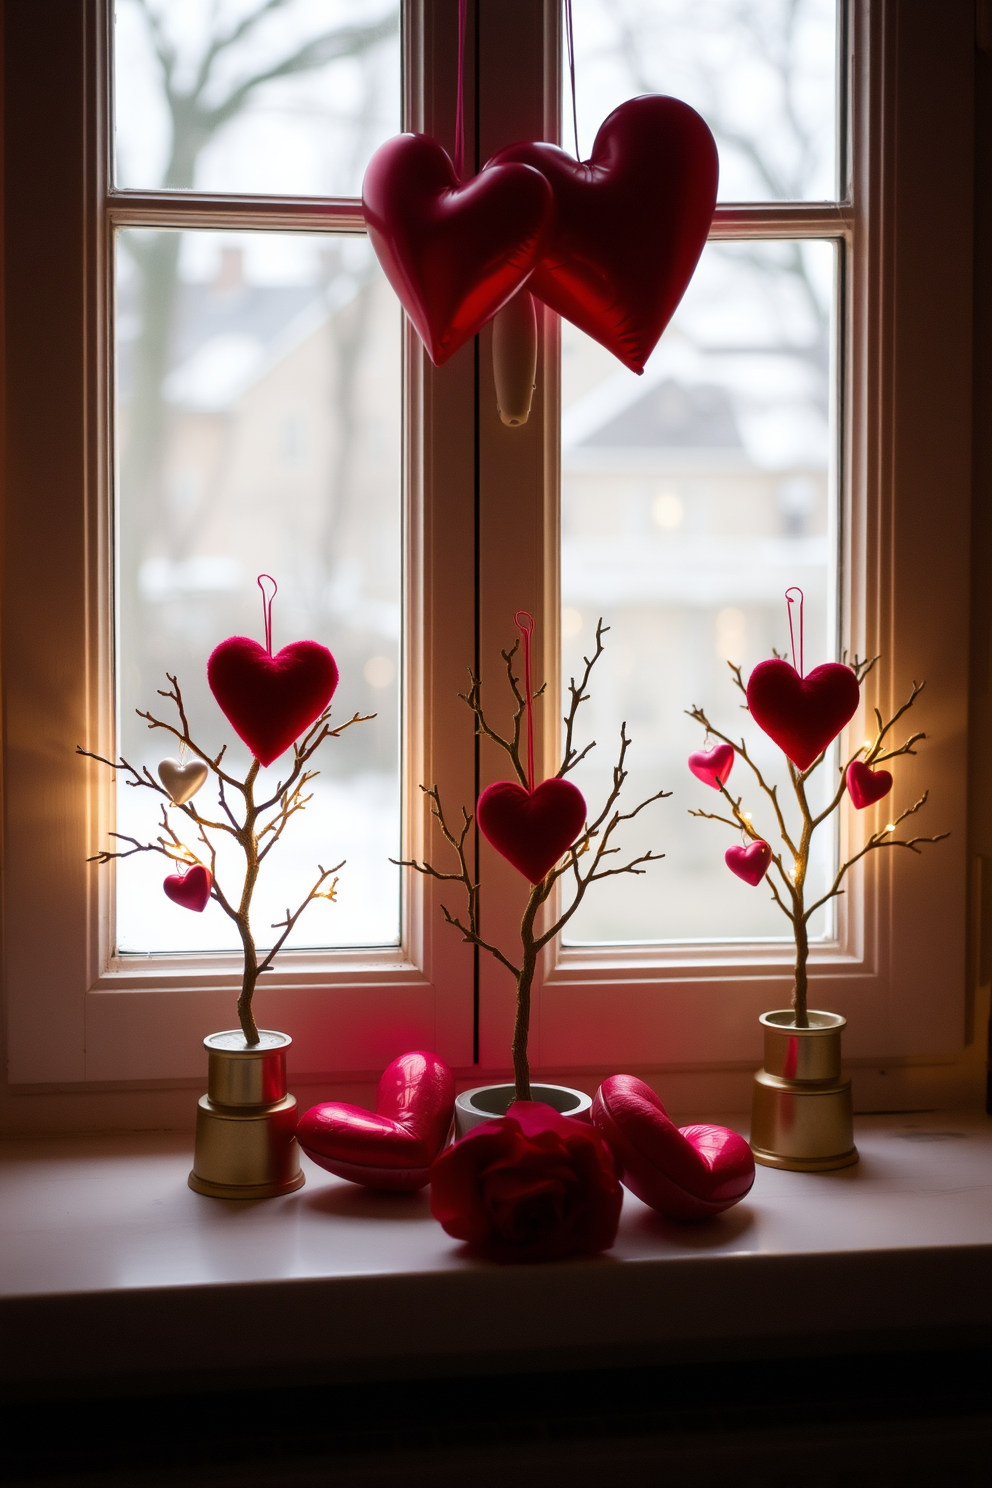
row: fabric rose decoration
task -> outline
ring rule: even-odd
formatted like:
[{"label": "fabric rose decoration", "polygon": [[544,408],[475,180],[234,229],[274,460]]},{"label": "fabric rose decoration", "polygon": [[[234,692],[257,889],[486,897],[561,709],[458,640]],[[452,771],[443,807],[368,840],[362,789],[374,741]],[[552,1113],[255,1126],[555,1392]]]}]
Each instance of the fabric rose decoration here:
[{"label": "fabric rose decoration", "polygon": [[448,1234],[480,1248],[495,1260],[541,1261],[602,1251],[614,1244],[622,1203],[622,1192],[613,1156],[592,1125],[561,1115],[546,1103],[515,1101],[506,1116],[479,1124],[435,1159],[431,1169],[431,1211]]}]

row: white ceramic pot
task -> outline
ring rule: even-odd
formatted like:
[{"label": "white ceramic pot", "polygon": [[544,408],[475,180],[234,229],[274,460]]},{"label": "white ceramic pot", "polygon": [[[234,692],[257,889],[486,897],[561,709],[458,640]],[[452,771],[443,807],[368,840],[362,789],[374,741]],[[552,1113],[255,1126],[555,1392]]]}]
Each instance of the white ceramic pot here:
[{"label": "white ceramic pot", "polygon": [[[515,1098],[515,1086],[511,1083],[472,1088],[457,1096],[455,1103],[455,1135],[457,1140],[481,1122],[505,1115]],[[546,1103],[562,1114],[569,1116],[583,1116],[590,1110],[592,1098],[583,1092],[567,1087],[533,1083],[531,1087],[531,1098],[535,1101]]]}]

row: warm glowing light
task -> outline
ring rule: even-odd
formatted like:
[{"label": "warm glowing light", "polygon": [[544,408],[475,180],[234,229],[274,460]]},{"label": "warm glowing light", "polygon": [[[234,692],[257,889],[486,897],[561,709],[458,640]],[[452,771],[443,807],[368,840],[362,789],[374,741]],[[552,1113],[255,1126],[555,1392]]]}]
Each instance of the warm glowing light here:
[{"label": "warm glowing light", "polygon": [[895,823],[887,823],[885,829],[886,832],[890,832],[895,830]]},{"label": "warm glowing light", "polygon": [[752,813],[748,812],[744,812],[743,815],[745,820],[750,821],[752,820]]}]

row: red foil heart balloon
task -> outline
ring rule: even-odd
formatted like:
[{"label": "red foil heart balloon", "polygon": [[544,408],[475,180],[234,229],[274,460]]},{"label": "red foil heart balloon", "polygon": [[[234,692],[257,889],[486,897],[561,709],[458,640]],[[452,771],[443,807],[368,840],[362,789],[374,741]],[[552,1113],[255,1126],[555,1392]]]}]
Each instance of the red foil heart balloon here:
[{"label": "red foil heart balloon", "polygon": [[249,637],[233,636],[217,645],[207,661],[207,679],[216,700],[233,728],[264,767],[270,765],[319,717],[329,703],[338,683],[338,669],[330,650],[311,639],[290,643],[274,655]]},{"label": "red foil heart balloon", "polygon": [[881,769],[873,771],[863,761],[855,760],[849,765],[846,776],[848,791],[852,802],[856,809],[863,810],[886,796],[892,788],[893,778],[891,772]]},{"label": "red foil heart balloon", "polygon": [[628,1075],[616,1075],[605,1080],[594,1097],[590,1117],[607,1143],[620,1168],[622,1181],[638,1198],[667,1217],[676,1220],[696,1220],[717,1214],[742,1200],[754,1184],[754,1160],[748,1143],[739,1134],[721,1126],[701,1125],[676,1128],[658,1096],[644,1081]]},{"label": "red foil heart balloon", "polygon": [[599,129],[589,161],[579,163],[553,144],[518,143],[494,154],[481,175],[515,162],[535,167],[548,179],[555,195],[555,220],[548,246],[528,284],[528,290],[617,356],[631,370],[640,374],[688,286],[709,231],[716,201],[718,166],[716,144],[704,120],[689,106],[669,96],[649,95],[628,100],[611,113]]},{"label": "red foil heart balloon", "polygon": [[833,740],[858,709],[860,698],[859,682],[852,668],[839,663],[825,663],[802,677],[789,662],[777,658],[760,662],[752,672],[746,688],[749,710],[756,723],[787,755],[800,770],[806,770]]},{"label": "red foil heart balloon", "polygon": [[739,845],[728,848],[725,853],[725,862],[733,873],[751,886],[757,886],[765,876],[772,857],[772,849],[767,842],[757,840],[744,847]]},{"label": "red foil heart balloon", "polygon": [[586,817],[586,803],[580,791],[568,780],[553,778],[545,781],[531,792],[514,782],[502,781],[488,786],[479,797],[477,808],[478,827],[490,844],[533,884],[540,883],[582,830]]},{"label": "red foil heart balloon", "polygon": [[206,867],[197,864],[189,868],[185,874],[173,874],[166,877],[163,883],[163,888],[168,898],[181,907],[197,912],[202,912],[209,901],[213,882],[211,872]]},{"label": "red foil heart balloon", "polygon": [[316,1105],[302,1116],[296,1133],[301,1146],[312,1160],[336,1175],[373,1188],[397,1191],[414,1191],[428,1184],[430,1164],[445,1146],[451,1126],[455,1094],[453,1077],[447,1064],[434,1053],[414,1050],[395,1059],[385,1070],[378,1087],[375,1113],[350,1104],[329,1102]]},{"label": "red foil heart balloon", "polygon": [[727,744],[717,744],[709,750],[696,751],[688,757],[688,766],[692,774],[705,783],[716,789],[725,784],[731,772],[735,757],[734,746]]},{"label": "red foil heart balloon", "polygon": [[434,362],[439,367],[508,302],[535,268],[549,233],[554,207],[550,186],[538,172],[521,164],[493,167],[461,185],[448,155],[432,137],[407,133],[388,140],[373,155],[364,178],[362,196],[366,222],[376,256]]}]

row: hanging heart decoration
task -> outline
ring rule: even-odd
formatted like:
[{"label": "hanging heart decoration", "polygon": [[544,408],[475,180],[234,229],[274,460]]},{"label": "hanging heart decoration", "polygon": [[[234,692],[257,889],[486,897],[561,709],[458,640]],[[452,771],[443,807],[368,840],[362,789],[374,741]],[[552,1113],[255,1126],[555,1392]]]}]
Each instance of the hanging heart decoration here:
[{"label": "hanging heart decoration", "polygon": [[374,1113],[347,1103],[327,1102],[314,1106],[301,1117],[296,1135],[305,1153],[323,1168],[350,1181],[379,1189],[407,1192],[423,1188],[429,1180],[430,1164],[445,1146],[452,1121],[455,1094],[453,1077],[447,1064],[434,1053],[414,1050],[393,1060],[380,1079]]},{"label": "hanging heart decoration", "polygon": [[736,1132],[718,1125],[698,1125],[676,1128],[657,1094],[644,1081],[628,1075],[615,1075],[604,1081],[594,1097],[590,1116],[616,1159],[623,1184],[645,1203],[670,1219],[688,1221],[711,1217],[741,1201],[751,1189],[755,1175],[754,1159],[747,1141]]},{"label": "hanging heart decoration", "polygon": [[548,242],[528,283],[528,291],[613,353],[628,369],[640,374],[688,286],[707,237],[716,204],[718,159],[714,138],[702,117],[678,98],[646,94],[619,105],[601,125],[588,160],[578,161],[553,144],[526,141],[499,150],[489,161],[480,176],[513,164],[531,166],[548,180],[554,196],[554,219]]},{"label": "hanging heart decoration", "polygon": [[711,749],[692,752],[688,759],[688,767],[695,777],[715,789],[726,784],[732,769],[736,752],[732,745],[724,743],[715,745]]},{"label": "hanging heart decoration", "polygon": [[[336,690],[340,674],[333,656],[325,646],[308,639],[289,644],[273,656],[271,646],[271,610],[277,587],[269,575],[260,575],[258,582],[263,594],[266,636],[266,647],[249,638],[235,635],[220,643],[207,660],[207,676],[212,693],[233,728],[263,766],[268,766],[321,716]],[[273,586],[272,596],[267,596],[262,580],[267,579]]]},{"label": "hanging heart decoration", "polygon": [[586,818],[586,803],[579,789],[563,778],[554,777],[534,787],[535,780],[531,643],[534,619],[527,611],[518,611],[514,619],[523,639],[528,753],[527,786],[507,781],[494,782],[482,792],[477,803],[476,818],[480,830],[488,842],[534,885],[540,883],[582,831]]},{"label": "hanging heart decoration", "polygon": [[174,804],[181,805],[192,799],[205,783],[209,772],[208,767],[203,761],[193,760],[183,763],[170,758],[161,761],[158,767],[158,776]]},{"label": "hanging heart decoration", "polygon": [[778,658],[762,661],[752,671],[746,690],[749,711],[757,724],[787,755],[800,770],[808,769],[857,711],[860,700],[860,687],[853,669],[841,663],[825,663],[803,676],[803,594],[799,588],[790,588],[786,593],[794,664],[797,656],[792,616],[793,594],[798,594],[800,604],[798,667]]},{"label": "hanging heart decoration", "polygon": [[163,889],[168,898],[179,906],[195,912],[203,912],[209,902],[213,881],[211,871],[202,865],[195,864],[185,872],[168,875],[163,882]]},{"label": "hanging heart decoration", "polygon": [[872,770],[864,761],[856,760],[849,765],[846,775],[847,786],[851,801],[856,809],[862,810],[882,799],[891,791],[893,780],[891,772],[882,769]]},{"label": "hanging heart decoration", "polygon": [[769,844],[762,840],[755,840],[746,846],[734,845],[725,851],[725,862],[729,869],[740,879],[752,886],[757,886],[764,878],[772,858],[772,850]]}]

